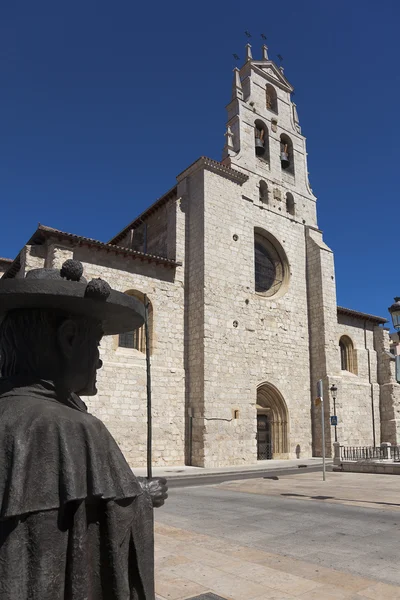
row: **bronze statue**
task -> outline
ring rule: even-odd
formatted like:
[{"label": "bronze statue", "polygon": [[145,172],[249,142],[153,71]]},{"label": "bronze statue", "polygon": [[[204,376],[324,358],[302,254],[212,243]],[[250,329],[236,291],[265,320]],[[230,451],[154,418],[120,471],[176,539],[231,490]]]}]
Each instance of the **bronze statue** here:
[{"label": "bronze statue", "polygon": [[135,477],[116,443],[102,422],[90,414],[78,394],[92,395],[96,393],[96,370],[102,366],[98,348],[102,335],[124,333],[142,325],[144,309],[137,299],[113,290],[101,279],[85,282],[81,263],[70,260],[65,262],[61,270],[37,269],[28,272],[25,279],[2,279],[0,285],[0,600],[154,600],[153,525],[153,506],[161,506],[167,496],[166,480],[140,480]]}]

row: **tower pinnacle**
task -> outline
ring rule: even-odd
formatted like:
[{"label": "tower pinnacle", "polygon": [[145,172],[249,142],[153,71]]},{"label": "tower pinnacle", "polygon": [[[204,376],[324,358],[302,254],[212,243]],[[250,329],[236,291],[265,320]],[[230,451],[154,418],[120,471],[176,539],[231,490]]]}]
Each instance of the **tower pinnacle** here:
[{"label": "tower pinnacle", "polygon": [[246,44],[246,60],[248,61],[252,60],[251,44]]},{"label": "tower pinnacle", "polygon": [[264,44],[262,47],[262,60],[266,60],[265,61],[269,60],[268,55],[268,47]]},{"label": "tower pinnacle", "polygon": [[242,99],[243,99],[243,93],[241,81],[240,76],[240,72],[239,70],[236,66],[233,71],[234,71],[234,74],[232,88],[232,100],[237,98]]}]

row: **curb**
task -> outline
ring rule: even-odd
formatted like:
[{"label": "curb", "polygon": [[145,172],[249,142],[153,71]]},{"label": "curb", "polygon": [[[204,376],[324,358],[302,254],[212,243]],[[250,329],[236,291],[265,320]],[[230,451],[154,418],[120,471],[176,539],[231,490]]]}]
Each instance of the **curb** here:
[{"label": "curb", "polygon": [[[322,462],[321,464],[309,465],[301,465],[284,467],[262,468],[254,470],[232,471],[223,471],[203,473],[201,472],[181,474],[168,474],[168,473],[158,476],[164,477],[169,481],[175,480],[196,479],[225,476],[231,476],[233,477],[246,475],[246,476],[254,474],[254,475],[286,471],[313,471],[322,469]],[[331,466],[333,462],[327,462],[327,467]]]}]

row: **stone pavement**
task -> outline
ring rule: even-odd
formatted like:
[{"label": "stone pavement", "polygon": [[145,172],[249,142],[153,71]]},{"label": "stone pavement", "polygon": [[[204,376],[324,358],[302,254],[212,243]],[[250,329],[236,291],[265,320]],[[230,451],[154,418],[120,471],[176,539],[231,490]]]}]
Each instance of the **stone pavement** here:
[{"label": "stone pavement", "polygon": [[400,510],[400,477],[395,475],[337,472],[326,472],[326,482],[322,481],[322,473],[306,473],[281,477],[276,481],[269,479],[254,479],[243,481],[233,481],[220,484],[218,488],[232,491],[273,496],[277,495],[301,499],[322,501],[337,504],[368,507],[372,508],[376,507],[396,510]]},{"label": "stone pavement", "polygon": [[[239,520],[247,512],[254,525],[250,533],[236,540],[231,537],[219,535],[220,527],[202,529],[187,521],[187,514],[175,518],[174,513],[158,513],[156,527],[156,587],[160,600],[184,600],[211,592],[227,600],[400,600],[400,586],[379,582],[379,571],[363,571],[363,575],[348,572],[346,561],[363,560],[362,551],[343,547],[343,567],[330,568],[329,555],[323,564],[318,564],[306,550],[307,542],[302,553],[302,531],[307,535],[306,529],[299,528],[292,539],[297,542],[296,557],[285,551],[280,554],[268,551],[274,546],[267,542],[266,550],[246,540],[256,537],[257,515],[261,502],[268,501],[283,506],[281,515],[289,515],[284,506],[295,505],[299,508],[304,505],[304,516],[310,518],[310,506],[321,507],[325,513],[333,503],[335,512],[342,503],[342,510],[350,511],[349,528],[354,515],[354,528],[361,527],[354,511],[376,516],[380,520],[400,510],[400,478],[395,476],[341,473],[327,473],[327,481],[323,482],[320,472],[281,477],[278,481],[267,479],[233,482],[187,490],[187,504],[193,503],[193,510],[200,510],[202,506],[198,502],[201,497],[208,503],[208,510],[216,513],[216,521],[224,521],[225,530],[235,525],[231,514],[224,517],[224,511],[237,507]],[[270,524],[269,528],[293,528],[292,521]],[[359,544],[368,544],[369,536],[363,537],[368,532],[360,531]],[[219,513],[211,502],[211,492],[222,508]],[[340,557],[341,547],[336,544],[332,548]],[[182,512],[182,495],[176,509]],[[270,512],[272,504],[265,504],[265,509]],[[170,502],[179,501],[177,496],[170,498]],[[252,504],[252,497],[261,499]],[[395,540],[397,535],[395,526],[393,534]],[[238,503],[238,497],[243,498],[243,503]],[[382,534],[387,531],[382,523]],[[322,530],[325,521],[319,521]],[[269,527],[264,518],[263,526]]]},{"label": "stone pavement", "polygon": [[156,591],[160,600],[184,600],[210,591],[228,600],[400,600],[400,587],[382,583],[295,559],[238,545],[212,537],[161,524],[156,524]]}]

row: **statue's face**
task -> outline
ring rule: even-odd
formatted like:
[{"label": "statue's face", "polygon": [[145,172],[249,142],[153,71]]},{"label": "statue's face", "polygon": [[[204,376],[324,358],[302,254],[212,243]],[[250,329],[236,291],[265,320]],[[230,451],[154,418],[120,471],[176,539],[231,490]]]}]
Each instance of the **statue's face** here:
[{"label": "statue's face", "polygon": [[96,327],[87,340],[88,341],[80,346],[80,352],[77,353],[76,358],[76,367],[77,371],[80,375],[78,382],[78,389],[74,390],[79,394],[89,396],[94,396],[97,392],[97,370],[102,367],[102,362],[100,359],[99,348],[102,336],[102,332],[100,327]]},{"label": "statue's face", "polygon": [[99,346],[103,334],[100,323],[88,320],[83,328],[82,322],[72,320],[68,320],[59,328],[59,345],[65,358],[65,377],[68,388],[72,391],[82,395],[92,396],[97,393],[96,381],[97,371],[102,365],[99,355]]}]

